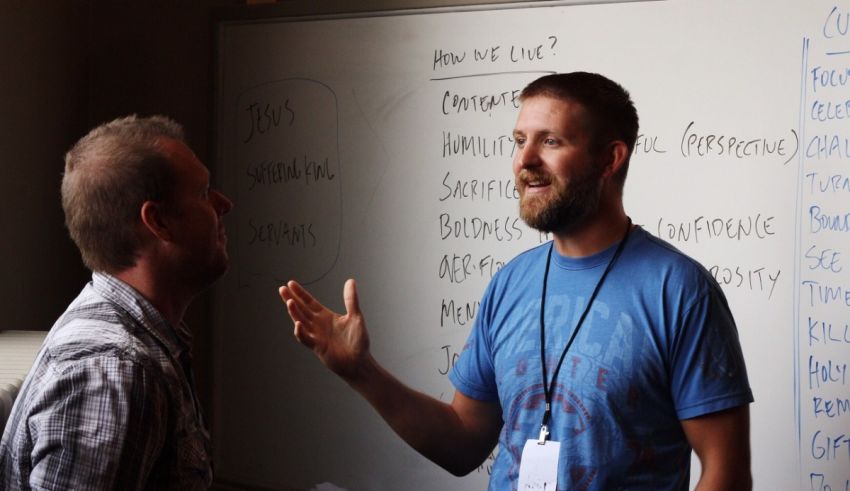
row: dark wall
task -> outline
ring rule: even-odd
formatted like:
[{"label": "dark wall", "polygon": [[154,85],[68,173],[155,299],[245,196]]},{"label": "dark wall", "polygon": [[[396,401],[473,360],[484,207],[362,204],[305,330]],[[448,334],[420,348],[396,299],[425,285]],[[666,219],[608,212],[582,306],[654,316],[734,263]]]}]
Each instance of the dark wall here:
[{"label": "dark wall", "polygon": [[211,93],[210,66],[212,55],[211,30],[211,13],[214,2],[197,0],[146,2],[133,2],[109,0],[92,0],[91,31],[91,49],[92,63],[90,112],[92,125],[130,113],[149,114],[160,113],[170,116],[184,125],[190,145],[202,161],[207,159]]},{"label": "dark wall", "polygon": [[3,230],[0,245],[0,295],[3,314],[3,329],[47,330],[87,280],[89,274],[82,266],[76,249],[64,229],[59,190],[64,153],[87,126],[90,62],[88,47],[88,2],[44,2],[0,1],[0,115],[0,200],[0,226]]},{"label": "dark wall", "polygon": [[[0,302],[5,316],[0,329],[47,330],[91,276],[82,265],[78,253],[64,228],[59,191],[65,151],[93,126],[128,113],[169,115],[184,125],[189,143],[203,162],[208,160],[211,108],[212,13],[217,6],[237,4],[234,0],[131,1],[91,0],[68,2],[35,2],[12,0],[0,2],[0,109],[0,185],[2,238],[0,242]],[[207,301],[204,296],[196,301],[186,318],[195,332],[195,365],[202,399],[207,407],[211,392]]]}]

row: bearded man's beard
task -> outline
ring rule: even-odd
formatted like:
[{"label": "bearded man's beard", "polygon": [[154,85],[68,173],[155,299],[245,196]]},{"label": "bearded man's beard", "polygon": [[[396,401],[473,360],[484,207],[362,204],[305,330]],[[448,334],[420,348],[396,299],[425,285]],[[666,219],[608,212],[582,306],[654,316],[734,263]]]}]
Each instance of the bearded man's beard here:
[{"label": "bearded man's beard", "polygon": [[[515,181],[520,193],[520,216],[528,226],[545,233],[568,233],[580,225],[598,208],[601,197],[603,167],[594,165],[583,175],[576,176],[566,183],[556,180],[555,177],[539,169],[533,168],[523,169]],[[548,183],[552,189],[545,195],[526,196],[526,190],[530,182]]]}]

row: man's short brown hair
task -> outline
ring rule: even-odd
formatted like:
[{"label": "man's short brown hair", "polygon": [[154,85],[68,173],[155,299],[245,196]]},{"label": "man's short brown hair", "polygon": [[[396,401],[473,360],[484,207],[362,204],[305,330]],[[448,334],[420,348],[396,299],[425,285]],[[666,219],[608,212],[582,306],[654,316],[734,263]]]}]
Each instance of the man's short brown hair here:
[{"label": "man's short brown hair", "polygon": [[184,141],[183,128],[171,119],[161,116],[143,118],[131,115],[98,126],[81,139],[67,152],[61,190],[65,222],[72,238],[81,252],[83,262],[91,271],[118,272],[134,266],[141,243],[137,229],[142,204],[146,201],[166,201],[172,194],[174,186],[174,173],[167,158],[158,144],[159,139],[168,138]]}]

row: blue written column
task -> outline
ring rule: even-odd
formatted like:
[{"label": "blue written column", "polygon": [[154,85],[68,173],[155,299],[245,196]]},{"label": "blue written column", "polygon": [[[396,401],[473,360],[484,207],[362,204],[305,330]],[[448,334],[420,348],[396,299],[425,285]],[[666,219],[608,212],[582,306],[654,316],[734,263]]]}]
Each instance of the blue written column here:
[{"label": "blue written column", "polygon": [[850,488],[850,3],[824,9],[814,35],[803,40],[802,57],[800,132],[803,150],[800,156],[800,188],[798,196],[797,290],[796,366],[797,433],[801,472],[801,489],[843,491]]}]

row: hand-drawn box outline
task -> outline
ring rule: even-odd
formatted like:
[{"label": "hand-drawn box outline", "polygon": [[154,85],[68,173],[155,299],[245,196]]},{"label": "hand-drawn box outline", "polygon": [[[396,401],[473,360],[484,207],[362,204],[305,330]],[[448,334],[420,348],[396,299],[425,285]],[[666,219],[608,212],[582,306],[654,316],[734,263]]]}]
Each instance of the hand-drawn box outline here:
[{"label": "hand-drawn box outline", "polygon": [[[285,82],[299,81],[313,83],[325,88],[333,98],[336,134],[334,136],[334,142],[337,159],[337,174],[339,190],[339,200],[337,242],[334,257],[327,269],[314,278],[297,278],[302,285],[309,285],[320,281],[335,268],[340,256],[342,237],[343,209],[342,168],[339,146],[339,108],[337,95],[331,87],[320,81],[304,77],[291,77],[266,82],[250,87],[239,93],[236,98],[236,107],[234,114],[238,113],[240,102],[246,94],[264,87]],[[281,284],[293,278],[281,278],[276,274],[272,274],[271,278]],[[242,225],[237,219],[237,242],[242,233]],[[237,124],[235,141],[240,141]],[[239,201],[240,189],[237,184],[237,206]],[[242,272],[241,274],[248,274],[256,276],[258,274]],[[239,281],[244,285],[246,281]]]}]

